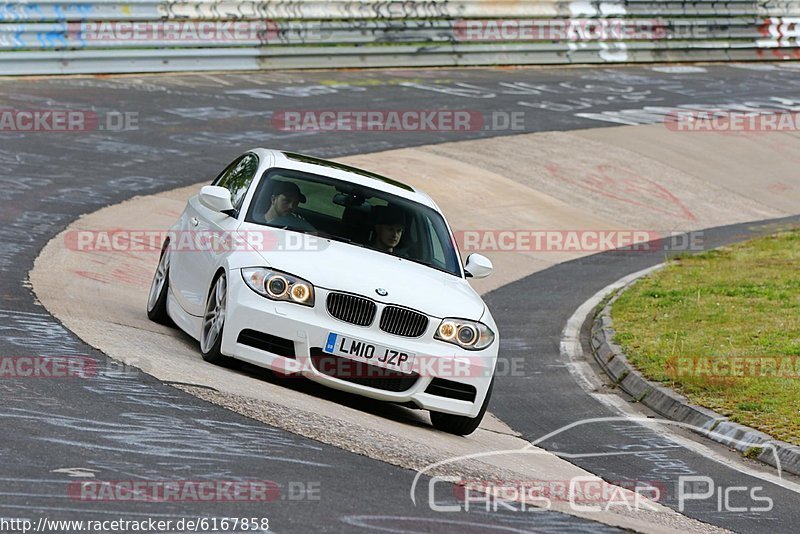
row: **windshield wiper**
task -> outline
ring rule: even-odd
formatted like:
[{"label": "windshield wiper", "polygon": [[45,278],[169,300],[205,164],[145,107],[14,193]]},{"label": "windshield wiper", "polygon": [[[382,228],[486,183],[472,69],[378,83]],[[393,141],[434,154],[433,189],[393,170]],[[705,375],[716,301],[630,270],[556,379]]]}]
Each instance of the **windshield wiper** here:
[{"label": "windshield wiper", "polygon": [[312,235],[318,235],[316,236],[343,242],[350,244],[360,245],[349,238],[332,234],[319,230],[312,232],[303,232]]}]

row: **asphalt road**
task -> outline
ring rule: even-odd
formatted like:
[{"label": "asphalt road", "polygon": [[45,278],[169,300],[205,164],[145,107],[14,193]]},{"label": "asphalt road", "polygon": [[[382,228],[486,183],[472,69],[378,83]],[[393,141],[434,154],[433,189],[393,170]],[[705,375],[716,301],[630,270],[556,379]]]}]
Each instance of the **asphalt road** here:
[{"label": "asphalt road", "polygon": [[[647,68],[279,73],[22,80],[0,80],[0,108],[84,110],[97,117],[97,127],[74,133],[0,131],[0,282],[0,353],[6,356],[85,355],[98,360],[103,371],[94,380],[2,380],[0,390],[4,405],[0,456],[3,462],[0,513],[3,517],[79,518],[228,516],[270,517],[270,528],[278,531],[343,530],[441,531],[446,530],[598,531],[596,524],[555,513],[523,514],[510,512],[443,514],[412,504],[408,496],[413,473],[270,428],[201,401],[129,369],[119,369],[71,335],[36,304],[24,280],[42,246],[77,216],[137,195],[154,193],[212,178],[234,155],[254,146],[277,147],[331,157],[440,142],[540,131],[598,127],[640,120],[645,106],[718,105],[759,101],[765,106],[796,96],[800,76],[789,68],[757,73],[730,67],[708,67],[705,73],[658,72]],[[519,343],[503,345],[504,354],[521,354],[541,368],[534,381],[501,380],[492,409],[513,427],[531,437],[603,411],[565,373],[556,348],[564,319],[597,288],[636,269],[651,259],[602,256],[565,264],[494,292],[489,296],[505,338]],[[99,480],[268,480],[280,485],[280,496],[274,503],[149,503],[125,501],[84,502],[70,498],[69,484],[92,474]],[[317,133],[281,131],[272,120],[275,112],[305,109],[448,109],[481,112],[488,127],[466,132],[355,132]],[[797,524],[798,497],[772,488],[776,509],[757,518],[739,514],[716,514],[700,508],[690,514],[715,524],[749,532],[758,523],[780,533]],[[638,429],[625,433],[606,425],[592,432],[578,431],[548,448],[614,447],[642,439]],[[600,458],[575,461],[606,478],[646,479],[655,477],[649,462]],[[670,445],[665,448],[696,472],[711,473],[721,483],[748,483],[738,474]],[[506,128],[512,113],[525,112],[518,128]],[[136,127],[117,132],[119,124]]]}]

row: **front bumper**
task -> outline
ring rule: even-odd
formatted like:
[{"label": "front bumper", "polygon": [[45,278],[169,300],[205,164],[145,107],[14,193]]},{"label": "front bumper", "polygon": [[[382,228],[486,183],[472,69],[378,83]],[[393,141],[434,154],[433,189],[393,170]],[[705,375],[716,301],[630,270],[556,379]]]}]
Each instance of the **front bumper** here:
[{"label": "front bumper", "polygon": [[[244,282],[238,269],[229,273],[228,302],[226,320],[221,349],[223,354],[285,374],[298,374],[330,387],[383,401],[414,404],[422,409],[471,417],[477,416],[491,382],[497,358],[498,339],[489,347],[480,351],[470,351],[433,339],[441,319],[431,317],[426,331],[420,338],[406,338],[381,331],[378,326],[380,309],[371,327],[361,327],[336,319],[329,314],[325,304],[329,291],[323,288],[315,288],[316,303],[314,308],[287,302],[272,301],[254,292]],[[319,356],[330,332],[417,354],[415,369],[418,378],[409,381],[408,375],[380,380],[403,379],[402,391],[391,391],[399,387],[393,382],[386,389],[386,382],[344,379],[321,372],[312,360],[312,355]],[[294,357],[278,349],[268,350],[240,342],[240,334],[247,329],[292,342]],[[449,385],[475,390],[474,400],[462,400],[446,393]]]}]

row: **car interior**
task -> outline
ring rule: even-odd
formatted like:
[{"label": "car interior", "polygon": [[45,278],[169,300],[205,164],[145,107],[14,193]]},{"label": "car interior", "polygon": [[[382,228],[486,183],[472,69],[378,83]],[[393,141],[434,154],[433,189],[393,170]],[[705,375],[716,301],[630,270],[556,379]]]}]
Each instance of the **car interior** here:
[{"label": "car interior", "polygon": [[[290,181],[296,183],[306,198],[306,202],[300,204],[293,213],[302,218],[322,234],[355,244],[369,247],[373,239],[374,227],[373,207],[388,205],[388,201],[379,193],[356,185],[341,183],[335,185],[331,183],[311,180],[307,174],[284,169],[271,171],[259,185],[246,219],[250,222],[267,225],[264,215],[270,207],[275,181]],[[447,269],[447,263],[441,251],[437,254],[431,242],[437,238],[429,233],[434,231],[425,216],[405,206],[397,205],[407,213],[408,223],[397,249],[403,257],[442,269]]]}]

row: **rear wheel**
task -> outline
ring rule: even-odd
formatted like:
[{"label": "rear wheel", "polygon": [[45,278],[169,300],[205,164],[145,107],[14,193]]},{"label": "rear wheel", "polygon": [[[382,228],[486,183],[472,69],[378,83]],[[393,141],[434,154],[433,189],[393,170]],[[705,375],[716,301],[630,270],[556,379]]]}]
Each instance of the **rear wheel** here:
[{"label": "rear wheel", "polygon": [[221,347],[226,314],[227,292],[227,284],[226,277],[223,272],[215,280],[209,293],[203,319],[200,340],[202,357],[207,362],[219,365],[227,365],[231,359],[221,353]]},{"label": "rear wheel", "polygon": [[148,318],[152,321],[169,326],[173,324],[167,312],[167,299],[169,287],[169,278],[170,256],[168,252],[169,242],[165,242],[161,252],[159,262],[152,281],[147,303],[147,312]]},{"label": "rear wheel", "polygon": [[480,410],[476,417],[461,416],[436,412],[430,412],[430,416],[433,426],[437,429],[441,431],[457,435],[465,436],[474,432],[479,426],[488,407],[493,388],[493,379],[489,387]]}]

